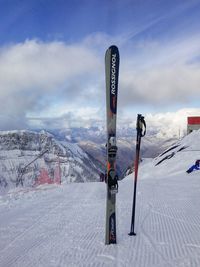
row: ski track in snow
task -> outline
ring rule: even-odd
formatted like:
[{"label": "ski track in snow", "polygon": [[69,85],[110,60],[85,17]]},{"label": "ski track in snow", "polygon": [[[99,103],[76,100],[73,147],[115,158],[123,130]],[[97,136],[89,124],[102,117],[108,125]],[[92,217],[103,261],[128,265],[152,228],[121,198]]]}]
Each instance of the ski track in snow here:
[{"label": "ski track in snow", "polygon": [[[194,264],[195,261],[199,262],[200,258],[199,259],[200,254],[199,245],[192,246],[198,249],[195,250],[190,248],[192,248],[191,244],[199,244],[200,238],[200,227],[199,223],[200,219],[200,215],[197,203],[199,203],[199,177],[197,177],[196,190],[187,190],[188,181],[183,181],[183,177],[178,178],[173,177],[169,179],[157,181],[157,183],[154,187],[155,189],[151,194],[148,201],[149,209],[144,220],[140,223],[141,231],[150,242],[156,253],[161,256],[164,262],[162,266],[199,266],[199,264]],[[177,198],[177,190],[182,193],[182,197],[179,193],[179,198]],[[145,203],[144,199],[140,202]],[[195,257],[196,252],[197,256]]]},{"label": "ski track in snow", "polygon": [[18,198],[12,197],[0,205],[1,220],[0,225],[0,267],[49,266],[88,266],[95,267],[114,266],[127,267],[131,266],[142,267],[183,267],[200,266],[200,185],[199,174],[195,173],[189,177],[184,173],[175,176],[138,180],[135,229],[137,236],[128,236],[130,228],[133,187],[133,181],[131,176],[119,183],[119,192],[117,196],[117,245],[104,246],[105,230],[105,205],[106,187],[104,183],[67,184],[24,193]]}]

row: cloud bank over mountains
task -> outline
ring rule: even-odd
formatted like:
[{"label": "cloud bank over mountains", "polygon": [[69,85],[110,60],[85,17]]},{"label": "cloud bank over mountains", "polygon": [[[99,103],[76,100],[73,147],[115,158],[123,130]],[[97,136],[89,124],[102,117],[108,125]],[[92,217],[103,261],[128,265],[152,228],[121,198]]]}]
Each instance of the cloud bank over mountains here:
[{"label": "cloud bank over mountains", "polygon": [[[0,91],[1,111],[0,120],[1,130],[18,129],[43,126],[56,127],[89,125],[99,121],[103,121],[105,117],[105,99],[104,54],[111,41],[118,42],[121,53],[119,88],[119,120],[126,121],[125,114],[130,114],[130,118],[139,113],[145,112],[152,123],[157,121],[164,122],[164,118],[160,119],[160,113],[166,118],[174,113],[164,114],[168,111],[174,112],[176,116],[180,116],[179,120],[182,121],[182,111],[175,112],[179,109],[195,107],[196,101],[200,96],[199,92],[200,80],[200,35],[193,35],[189,40],[179,38],[166,45],[162,42],[141,41],[133,42],[124,36],[111,37],[102,33],[98,33],[88,36],[78,43],[67,43],[58,41],[50,42],[44,42],[35,39],[15,44],[5,45],[0,48]],[[195,112],[199,112],[198,108]]]}]

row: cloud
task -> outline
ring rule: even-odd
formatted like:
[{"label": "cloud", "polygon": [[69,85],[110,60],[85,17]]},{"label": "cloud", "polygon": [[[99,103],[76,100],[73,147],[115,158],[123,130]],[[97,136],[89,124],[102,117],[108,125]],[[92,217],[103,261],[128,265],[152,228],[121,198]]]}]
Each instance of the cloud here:
[{"label": "cloud", "polygon": [[73,101],[79,102],[83,96],[87,99],[87,90],[96,74],[100,64],[99,60],[94,51],[90,50],[82,45],[78,44],[69,45],[61,42],[44,43],[36,40],[28,40],[23,43],[15,44],[0,49],[0,97],[2,113],[6,116],[14,115],[24,120],[28,112],[39,112],[47,106],[61,98],[66,98],[66,103],[70,103]]},{"label": "cloud", "polygon": [[177,66],[158,68],[154,68],[150,70],[144,70],[126,73],[120,78],[121,86],[123,90],[123,95],[121,92],[121,101],[125,107],[125,105],[131,105],[135,103],[140,105],[144,104],[155,105],[159,107],[163,105],[168,105],[184,103],[188,103],[193,100],[199,95],[200,75],[200,68],[184,65],[186,66]]},{"label": "cloud", "polygon": [[159,113],[153,114],[149,113],[145,115],[147,126],[148,131],[151,131],[158,132],[157,136],[163,138],[163,137],[167,138],[178,137],[182,137],[186,134],[187,124],[187,117],[190,116],[200,116],[200,108],[184,108],[186,109],[181,109],[177,111],[173,112]]},{"label": "cloud", "polygon": [[[200,108],[185,108],[172,112],[152,113],[148,113],[144,114],[147,127],[147,133],[146,137],[153,135],[155,135],[159,138],[163,139],[176,138],[181,138],[186,135],[187,131],[187,116],[200,116]],[[77,114],[73,112],[69,112],[59,116],[53,118],[51,117],[29,118],[29,123],[33,125],[34,127],[39,129],[43,128],[49,130],[70,128],[73,127],[93,127],[97,126],[105,130],[106,128],[106,117],[99,119],[98,112],[97,108],[92,110],[83,110]],[[130,127],[135,129],[137,115],[136,114],[129,118],[119,118],[117,125],[117,131],[122,128],[125,129]],[[88,114],[94,114],[94,116],[89,117]]]},{"label": "cloud", "polygon": [[89,108],[79,108],[77,112],[73,111],[70,111],[63,114],[59,116],[53,117],[37,117],[39,118],[34,117],[30,117],[29,119],[29,123],[33,128],[53,130],[51,129],[61,129],[75,127],[85,127],[100,126],[104,125],[105,121],[105,115],[104,117],[104,121],[99,115],[99,110],[96,108],[91,108],[87,107]]},{"label": "cloud", "polygon": [[200,34],[187,39],[177,38],[165,44],[163,42],[149,41],[139,42],[133,45],[131,55],[128,50],[125,56],[124,63],[121,64],[120,81],[120,85],[121,91],[120,96],[121,102],[124,107],[139,103],[141,105],[157,106],[159,108],[163,105],[181,104],[190,103],[190,105],[199,94],[200,76],[200,66],[199,62],[200,48]]},{"label": "cloud", "polygon": [[194,35],[189,38],[182,39],[178,37],[166,44],[157,40],[140,40],[134,41],[123,39],[123,35],[112,36],[102,33],[98,33],[87,36],[78,43],[44,42],[37,40],[28,40],[22,43],[14,44],[0,48],[0,73],[1,129],[34,127],[34,124],[46,127],[50,122],[52,127],[67,124],[88,125],[95,120],[98,121],[105,117],[105,90],[104,57],[105,51],[109,45],[114,43],[119,44],[121,58],[120,65],[119,94],[119,110],[126,114],[127,109],[132,110],[131,114],[135,113],[134,107],[139,105],[141,112],[149,107],[150,111],[155,107],[160,110],[167,106],[170,110],[172,105],[184,106],[187,102],[190,106],[199,94],[200,76],[200,66],[199,62],[200,48],[200,35]]},{"label": "cloud", "polygon": [[[157,136],[159,138],[181,138],[186,135],[187,131],[187,117],[192,116],[200,116],[200,108],[182,108],[184,109],[179,109],[175,111],[150,113],[151,112],[143,113],[143,115],[144,115],[147,127],[147,138],[152,135],[152,134]],[[121,128],[125,128],[130,127],[135,129],[136,127],[136,123],[137,115],[135,114],[130,117],[126,116],[122,119],[118,121],[118,127]]]}]

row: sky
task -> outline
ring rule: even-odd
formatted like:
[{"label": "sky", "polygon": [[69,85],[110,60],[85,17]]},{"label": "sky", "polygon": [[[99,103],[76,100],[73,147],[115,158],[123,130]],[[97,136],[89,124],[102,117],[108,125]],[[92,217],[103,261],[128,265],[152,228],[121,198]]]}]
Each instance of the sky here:
[{"label": "sky", "polygon": [[173,120],[174,125],[180,124],[180,128],[185,126],[187,115],[200,115],[199,99],[200,93],[200,0],[101,0],[75,0],[71,1],[57,0],[0,0],[0,99],[1,103],[0,124],[0,130],[27,129],[43,128],[48,129],[56,129],[68,127],[87,127],[105,124],[106,117],[105,96],[105,69],[104,62],[106,49],[113,44],[118,46],[120,54],[120,61],[118,103],[118,124],[124,126],[131,126],[135,124],[137,113],[143,113],[152,127],[158,125],[158,121],[165,126]]}]

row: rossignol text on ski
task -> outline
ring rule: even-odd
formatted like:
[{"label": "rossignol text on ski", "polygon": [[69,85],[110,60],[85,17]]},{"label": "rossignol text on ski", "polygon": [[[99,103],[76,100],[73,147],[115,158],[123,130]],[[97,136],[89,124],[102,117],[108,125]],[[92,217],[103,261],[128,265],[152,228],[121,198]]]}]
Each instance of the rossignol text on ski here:
[{"label": "rossignol text on ski", "polygon": [[116,194],[118,191],[118,178],[116,172],[116,156],[117,152],[116,137],[116,128],[117,106],[118,83],[119,69],[119,52],[117,47],[113,45],[106,50],[105,61],[106,88],[106,107],[107,113],[106,111],[107,117],[107,167],[106,176],[107,190],[106,213],[106,223],[105,240],[105,244],[113,244],[117,242],[116,233],[116,213],[115,209],[116,201]]}]

